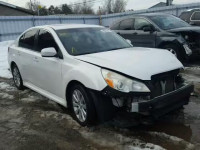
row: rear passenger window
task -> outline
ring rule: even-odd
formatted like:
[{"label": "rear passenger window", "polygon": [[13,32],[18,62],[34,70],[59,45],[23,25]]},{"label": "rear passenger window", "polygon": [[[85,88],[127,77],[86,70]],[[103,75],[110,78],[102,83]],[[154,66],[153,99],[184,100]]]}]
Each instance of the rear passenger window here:
[{"label": "rear passenger window", "polygon": [[28,49],[34,50],[35,40],[35,36],[37,32],[37,30],[33,29],[35,30],[28,31],[23,35],[21,37],[19,41],[19,47],[27,48]]},{"label": "rear passenger window", "polygon": [[119,23],[120,22],[116,23],[115,24],[111,26],[111,30],[119,30]]},{"label": "rear passenger window", "polygon": [[133,21],[134,23],[133,19],[128,19],[121,21],[120,26],[120,30],[133,30]]},{"label": "rear passenger window", "polygon": [[187,12],[183,12],[180,16],[181,19],[184,20],[188,20],[189,16],[189,13]]},{"label": "rear passenger window", "polygon": [[151,26],[153,25],[145,19],[141,18],[136,18],[134,24],[135,31],[136,30],[143,30],[145,26],[146,27]]},{"label": "rear passenger window", "polygon": [[37,49],[40,53],[41,51],[41,50],[45,48],[54,47],[56,49],[57,53],[59,49],[52,35],[48,32],[44,30],[40,30],[38,38],[38,44]]},{"label": "rear passenger window", "polygon": [[192,20],[200,20],[200,10],[199,12],[195,12],[192,17]]}]

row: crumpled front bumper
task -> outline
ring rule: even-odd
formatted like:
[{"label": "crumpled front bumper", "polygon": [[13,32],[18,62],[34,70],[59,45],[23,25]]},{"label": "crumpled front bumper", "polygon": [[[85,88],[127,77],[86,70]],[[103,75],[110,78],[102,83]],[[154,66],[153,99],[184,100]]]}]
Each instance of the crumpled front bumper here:
[{"label": "crumpled front bumper", "polygon": [[154,117],[158,117],[170,112],[183,106],[184,105],[188,104],[190,95],[193,91],[194,89],[194,85],[192,84],[187,84],[180,88],[175,91],[168,93],[164,95],[160,96],[148,101],[135,103],[133,101],[132,105],[131,112],[146,113],[153,115]]}]

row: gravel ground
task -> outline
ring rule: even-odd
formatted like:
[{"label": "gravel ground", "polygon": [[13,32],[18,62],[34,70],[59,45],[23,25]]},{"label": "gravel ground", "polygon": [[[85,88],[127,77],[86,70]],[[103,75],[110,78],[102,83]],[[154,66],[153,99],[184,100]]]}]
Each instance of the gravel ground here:
[{"label": "gravel ground", "polygon": [[[14,87],[11,79],[0,78],[0,146],[0,150],[20,150],[27,149],[31,150],[58,149],[66,150],[73,149],[90,150],[102,149],[100,150],[113,149],[138,150],[142,149],[147,150],[151,149],[160,150],[165,149],[174,150],[193,149],[200,150],[200,70],[199,63],[191,65],[188,65],[184,74],[182,75],[188,80],[194,82],[195,86],[195,90],[189,104],[182,109],[171,113],[163,117],[150,125],[139,124],[133,121],[115,120],[105,124],[89,128],[79,126],[70,116],[70,112],[52,101],[49,100],[31,90],[27,89],[23,91],[19,91]],[[129,127],[127,129],[127,123]]]}]

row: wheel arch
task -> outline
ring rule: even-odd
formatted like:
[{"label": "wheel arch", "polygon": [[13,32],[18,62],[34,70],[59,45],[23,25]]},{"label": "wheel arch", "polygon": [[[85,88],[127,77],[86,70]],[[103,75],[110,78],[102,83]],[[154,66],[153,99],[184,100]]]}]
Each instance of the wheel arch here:
[{"label": "wheel arch", "polygon": [[159,46],[159,48],[162,48],[166,45],[173,45],[177,47],[180,55],[180,60],[183,61],[186,59],[186,53],[182,45],[180,45],[182,44],[177,41],[166,41],[162,42]]},{"label": "wheel arch", "polygon": [[180,48],[181,48],[181,44],[177,43],[179,42],[171,41],[165,41],[161,42],[158,46],[158,48],[162,48],[166,45],[172,44],[178,46]]},{"label": "wheel arch", "polygon": [[71,89],[75,84],[79,84],[83,86],[85,89],[85,85],[79,81],[77,80],[71,80],[67,85],[65,91],[65,96],[67,104],[67,107],[71,106],[69,105],[70,103],[70,93]]},{"label": "wheel arch", "polygon": [[17,67],[17,65],[13,60],[10,64],[10,66],[11,72],[15,64]]}]

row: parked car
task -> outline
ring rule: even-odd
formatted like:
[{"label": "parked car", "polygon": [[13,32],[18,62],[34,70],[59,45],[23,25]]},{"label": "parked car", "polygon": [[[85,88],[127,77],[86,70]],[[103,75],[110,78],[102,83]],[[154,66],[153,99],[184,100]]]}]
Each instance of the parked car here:
[{"label": "parked car", "polygon": [[198,9],[191,9],[187,11],[181,13],[180,18],[186,22],[192,25],[196,26],[200,26],[200,8]]},{"label": "parked car", "polygon": [[[185,22],[178,18],[172,15],[155,13],[148,13],[150,14],[137,15],[126,18],[119,20],[109,27],[115,31],[123,37],[130,40],[135,47],[142,47],[159,48],[168,50],[178,57],[179,60],[183,61],[192,57],[200,54],[200,27],[194,27]],[[191,56],[192,52],[194,54]]]},{"label": "parked car", "polygon": [[8,60],[13,76],[14,82],[17,88],[21,90],[25,86],[45,96],[66,107],[71,108],[75,119],[83,126],[96,122],[96,119],[101,122],[109,120],[119,111],[124,111],[128,113],[135,112],[157,117],[163,115],[188,103],[190,94],[193,90],[193,85],[184,81],[180,76],[179,72],[183,67],[180,61],[169,52],[156,49],[144,48],[134,48],[124,39],[111,30],[100,26],[92,25],[50,25],[46,26],[42,26],[29,29],[20,35],[13,45],[8,48]]}]

